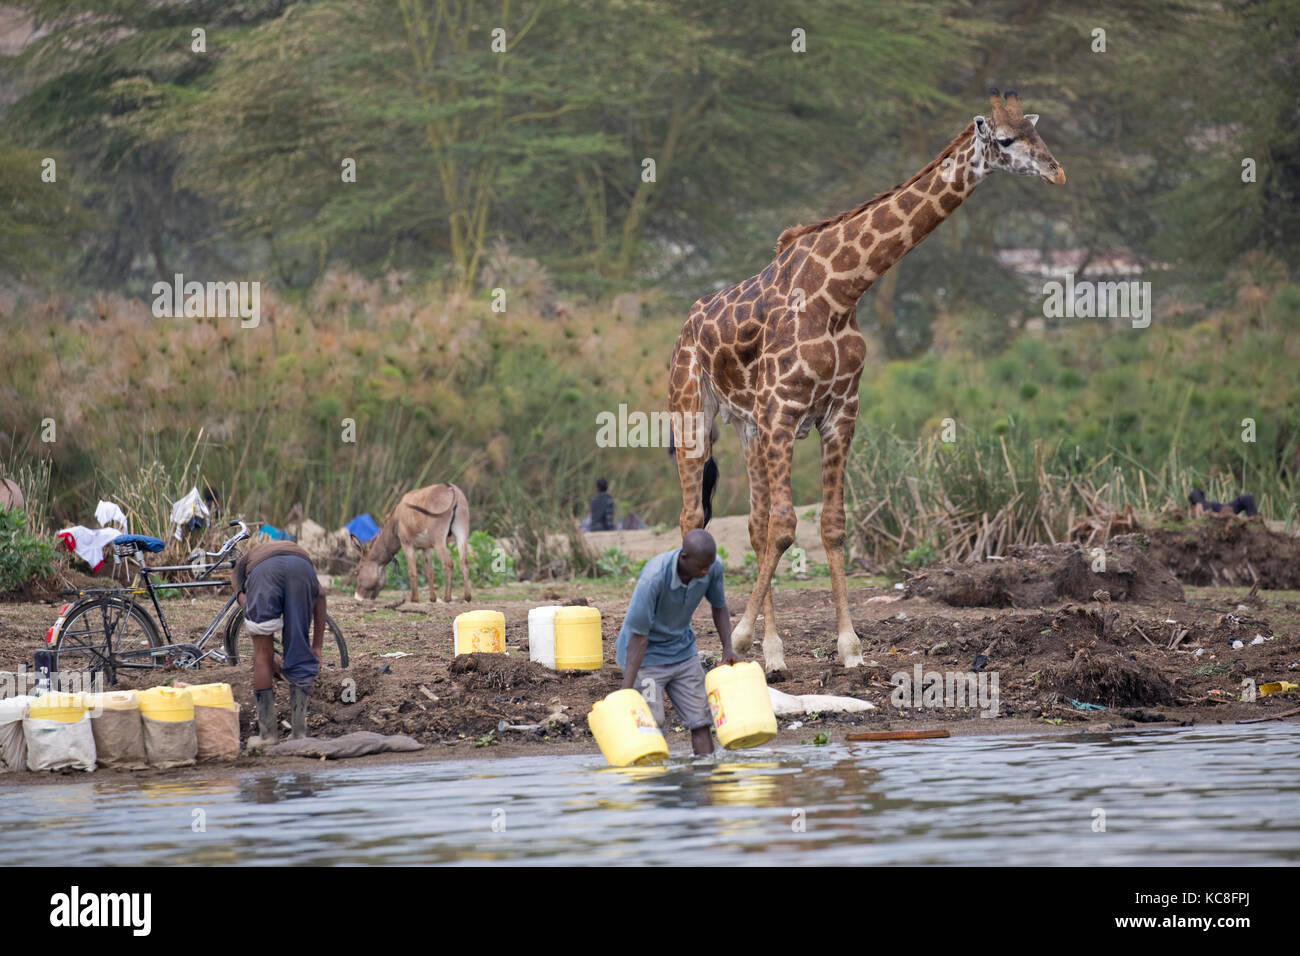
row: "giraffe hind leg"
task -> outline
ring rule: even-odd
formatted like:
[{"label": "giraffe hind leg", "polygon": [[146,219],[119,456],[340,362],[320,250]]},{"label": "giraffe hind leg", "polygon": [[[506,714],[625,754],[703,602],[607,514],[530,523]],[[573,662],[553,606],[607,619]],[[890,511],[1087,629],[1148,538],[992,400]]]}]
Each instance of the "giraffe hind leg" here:
[{"label": "giraffe hind leg", "polygon": [[[757,454],[755,444],[747,438],[743,424],[738,424],[737,428],[745,458],[750,489],[750,511],[748,524],[751,546],[756,557],[760,557],[765,552],[768,530],[768,514],[769,500],[766,464]],[[763,645],[765,650],[770,646],[781,645],[777,631],[772,593],[769,585],[762,612],[764,627]],[[733,647],[738,651],[747,651],[752,645],[752,628],[747,628],[741,635],[743,647],[733,630]]]},{"label": "giraffe hind leg", "polygon": [[[693,359],[686,359],[680,347],[674,360],[680,363],[690,362],[688,366],[674,367],[670,392],[670,412],[673,434],[672,438],[683,504],[679,520],[681,533],[703,527],[711,513],[712,486],[716,486],[717,468],[712,458],[712,435],[713,419],[716,413],[716,402],[705,387]],[[706,510],[706,477],[711,469],[713,478],[712,485],[707,488],[708,509]]]}]

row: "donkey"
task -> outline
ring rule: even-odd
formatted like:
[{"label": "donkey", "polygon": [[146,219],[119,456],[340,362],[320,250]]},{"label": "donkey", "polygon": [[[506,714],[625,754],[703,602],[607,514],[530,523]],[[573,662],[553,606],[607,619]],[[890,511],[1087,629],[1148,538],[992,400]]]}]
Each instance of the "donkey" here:
[{"label": "donkey", "polygon": [[472,600],[467,561],[470,516],[467,499],[463,491],[454,484],[442,483],[415,490],[404,495],[387,518],[367,551],[353,535],[352,542],[363,553],[357,572],[355,596],[358,600],[373,600],[380,591],[384,576],[384,568],[400,548],[405,555],[409,578],[411,603],[418,603],[416,549],[424,550],[430,602],[437,602],[433,558],[434,551],[443,564],[445,579],[445,601],[451,602],[452,581],[447,538],[455,535],[466,603]]},{"label": "donkey", "polygon": [[20,486],[13,479],[5,478],[0,480],[0,509],[10,509],[20,511],[24,510],[25,504],[24,497]]}]

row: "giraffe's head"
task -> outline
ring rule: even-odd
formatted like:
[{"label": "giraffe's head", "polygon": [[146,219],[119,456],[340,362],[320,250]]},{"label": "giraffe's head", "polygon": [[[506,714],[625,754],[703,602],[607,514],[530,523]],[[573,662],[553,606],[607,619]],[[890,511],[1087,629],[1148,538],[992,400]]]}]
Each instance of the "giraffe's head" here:
[{"label": "giraffe's head", "polygon": [[1065,171],[1052,155],[1036,131],[1037,114],[1023,114],[1015,91],[1007,91],[1004,102],[997,89],[992,89],[990,97],[992,108],[990,117],[978,116],[974,118],[975,133],[981,145],[987,168],[1003,170],[1017,174],[1037,176],[1049,183],[1060,185],[1066,182]]}]

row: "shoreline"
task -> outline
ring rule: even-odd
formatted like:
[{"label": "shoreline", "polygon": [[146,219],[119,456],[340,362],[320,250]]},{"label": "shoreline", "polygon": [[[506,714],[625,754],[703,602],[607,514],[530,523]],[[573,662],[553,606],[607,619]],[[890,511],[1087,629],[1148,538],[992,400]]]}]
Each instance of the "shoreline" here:
[{"label": "shoreline", "polygon": [[[293,756],[242,755],[234,761],[212,761],[170,770],[121,770],[98,768],[93,771],[17,771],[0,773],[0,793],[7,787],[100,783],[179,784],[217,779],[230,775],[383,766],[414,766],[451,761],[482,761],[537,756],[586,756],[603,759],[593,739],[554,740],[546,743],[505,740],[488,746],[477,746],[471,739],[428,743],[422,751],[375,754],[339,760]],[[951,737],[1056,737],[1163,731],[1181,728],[1242,727],[1239,719],[1205,720],[1172,720],[1160,722],[1104,721],[1055,725],[1039,719],[974,717],[945,721],[892,721],[906,724],[906,730],[949,730]],[[843,744],[889,748],[921,744],[939,745],[944,738],[915,741],[847,741],[848,734],[868,729],[862,724],[820,722],[793,729],[782,726],[776,738],[751,752],[761,755],[767,747],[819,746],[807,741],[820,729],[829,734],[827,745]],[[678,731],[669,736],[670,761],[691,757],[688,732]],[[751,751],[716,748],[713,756],[742,755]],[[1300,727],[1300,718],[1270,722]],[[869,725],[872,730],[888,729],[888,722]]]},{"label": "shoreline", "polygon": [[[1195,587],[1154,600],[1054,600],[1017,607],[955,606],[923,585],[966,580],[958,573],[932,572],[908,593],[860,578],[850,580],[850,606],[866,662],[848,670],[836,660],[836,614],[829,588],[815,580],[787,584],[776,593],[777,622],[785,650],[787,671],[767,676],[770,687],[788,694],[853,697],[875,708],[851,714],[793,715],[781,718],[775,746],[798,748],[821,732],[837,745],[853,731],[946,729],[954,736],[1045,735],[1223,725],[1293,709],[1295,694],[1240,700],[1252,683],[1294,679],[1300,665],[1300,592]],[[508,584],[479,594],[475,604],[409,604],[401,593],[387,592],[376,602],[358,603],[349,594],[331,594],[328,608],[348,640],[349,667],[327,652],[308,707],[308,734],[331,739],[360,730],[415,738],[425,749],[332,761],[292,756],[257,756],[169,771],[94,770],[88,779],[145,786],[253,771],[283,772],[315,763],[363,766],[540,755],[587,755],[604,764],[586,721],[593,704],[621,686],[621,672],[613,660],[614,643],[632,588],[627,578]],[[554,671],[529,660],[527,621],[532,606],[567,603],[599,609],[605,659],[599,671]],[[915,669],[947,679],[970,677],[976,661],[996,682],[998,717],[984,718],[961,697],[899,710],[893,697],[900,672],[915,684]],[[208,663],[197,671],[146,669],[122,674],[117,689],[142,689],[176,681],[229,683],[239,706],[241,742],[256,732],[251,664]],[[0,606],[0,671],[28,667],[59,607],[35,602]],[[507,654],[455,655],[451,635],[453,618],[468,609],[499,609],[505,616]],[[215,596],[164,601],[164,610],[178,641],[202,632],[223,602]],[[719,643],[706,609],[693,622],[706,667],[717,664]],[[0,773],[0,785],[57,784],[81,779],[79,773]],[[670,708],[664,732],[672,754],[689,755],[689,739]],[[728,594],[734,620],[749,589],[746,581],[732,579]],[[277,720],[289,718],[289,688],[276,686]],[[497,730],[500,723],[543,725],[546,731],[530,733]],[[762,661],[757,648],[741,658]],[[1154,712],[1167,719],[1142,722]]]}]

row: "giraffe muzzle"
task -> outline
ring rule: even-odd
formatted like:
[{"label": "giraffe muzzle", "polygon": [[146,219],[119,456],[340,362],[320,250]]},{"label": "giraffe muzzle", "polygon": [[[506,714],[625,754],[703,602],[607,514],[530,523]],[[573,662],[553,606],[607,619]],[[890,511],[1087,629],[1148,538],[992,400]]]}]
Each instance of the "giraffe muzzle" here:
[{"label": "giraffe muzzle", "polygon": [[1064,168],[1057,165],[1054,176],[1043,176],[1044,181],[1056,185],[1064,185],[1066,182],[1066,174]]}]

